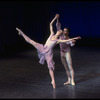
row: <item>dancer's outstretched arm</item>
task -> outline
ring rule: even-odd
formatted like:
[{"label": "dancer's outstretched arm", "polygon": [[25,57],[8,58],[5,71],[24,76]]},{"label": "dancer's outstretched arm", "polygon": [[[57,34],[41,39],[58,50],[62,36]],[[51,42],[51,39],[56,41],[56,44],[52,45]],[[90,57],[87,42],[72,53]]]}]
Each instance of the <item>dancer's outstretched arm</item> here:
[{"label": "dancer's outstretched arm", "polygon": [[71,47],[75,45],[76,40],[73,40],[68,43],[66,44],[70,44]]},{"label": "dancer's outstretched arm", "polygon": [[17,32],[18,30],[19,35],[22,35],[25,40],[29,43],[33,45],[36,43],[36,42],[31,39],[23,33],[20,29],[16,28]]},{"label": "dancer's outstretched arm", "polygon": [[50,32],[51,34],[50,35],[54,34],[53,28],[53,24],[54,22],[59,16],[57,13],[56,15],[52,21],[50,23]]},{"label": "dancer's outstretched arm", "polygon": [[[70,41],[65,44],[69,44],[70,46],[74,46],[76,41],[76,39],[75,41],[74,39]],[[70,39],[69,37],[68,39]]]},{"label": "dancer's outstretched arm", "polygon": [[68,42],[74,40],[80,39],[82,38],[78,36],[78,37],[73,38],[66,40],[64,40],[58,39],[57,43],[63,43]]}]

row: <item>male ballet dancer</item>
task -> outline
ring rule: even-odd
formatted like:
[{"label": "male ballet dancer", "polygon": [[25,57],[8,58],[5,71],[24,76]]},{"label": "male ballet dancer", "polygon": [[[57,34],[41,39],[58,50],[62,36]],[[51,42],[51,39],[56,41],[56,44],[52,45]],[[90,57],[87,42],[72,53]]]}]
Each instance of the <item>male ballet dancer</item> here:
[{"label": "male ballet dancer", "polygon": [[[62,64],[63,64],[66,71],[66,73],[68,77],[68,81],[64,83],[64,85],[71,84],[71,85],[75,85],[74,78],[74,71],[72,65],[72,60],[71,55],[70,46],[74,46],[76,41],[74,40],[71,41],[66,43],[60,43],[60,47],[61,59]],[[71,30],[67,27],[63,29],[63,33],[60,37],[60,39],[65,39],[63,40],[67,39],[65,40],[70,39],[68,35],[70,31]],[[56,25],[57,31],[60,30],[61,30],[61,23],[59,22],[59,18],[58,16]]]}]

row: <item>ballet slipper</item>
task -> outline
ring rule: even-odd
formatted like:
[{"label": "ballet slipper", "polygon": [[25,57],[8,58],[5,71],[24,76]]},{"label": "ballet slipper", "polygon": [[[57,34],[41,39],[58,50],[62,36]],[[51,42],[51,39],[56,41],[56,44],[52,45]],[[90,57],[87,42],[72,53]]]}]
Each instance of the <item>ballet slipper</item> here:
[{"label": "ballet slipper", "polygon": [[51,82],[52,85],[55,90],[56,87],[55,82]]},{"label": "ballet slipper", "polygon": [[16,30],[17,30],[19,35],[21,35],[20,30],[21,29],[16,28]]},{"label": "ballet slipper", "polygon": [[17,31],[21,31],[17,28],[16,29]]}]

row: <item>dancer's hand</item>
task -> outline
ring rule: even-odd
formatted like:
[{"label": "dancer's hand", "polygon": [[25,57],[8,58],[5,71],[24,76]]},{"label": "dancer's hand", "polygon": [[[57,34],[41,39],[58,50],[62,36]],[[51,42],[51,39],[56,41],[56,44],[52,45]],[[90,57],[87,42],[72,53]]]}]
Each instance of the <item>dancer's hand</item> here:
[{"label": "dancer's hand", "polygon": [[55,17],[58,18],[59,18],[59,14],[56,14]]},{"label": "dancer's hand", "polygon": [[77,41],[73,39],[72,42],[73,43],[75,43]]},{"label": "dancer's hand", "polygon": [[75,38],[80,39],[82,38],[79,36]]},{"label": "dancer's hand", "polygon": [[78,37],[72,38],[72,40],[78,39],[82,39],[81,38],[79,35]]}]

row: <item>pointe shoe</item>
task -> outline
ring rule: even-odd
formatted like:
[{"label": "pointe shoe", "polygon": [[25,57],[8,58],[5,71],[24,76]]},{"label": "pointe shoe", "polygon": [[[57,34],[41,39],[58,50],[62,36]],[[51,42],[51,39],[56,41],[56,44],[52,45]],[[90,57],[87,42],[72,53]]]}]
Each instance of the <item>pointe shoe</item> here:
[{"label": "pointe shoe", "polygon": [[51,82],[51,85],[52,83],[54,90],[56,87],[55,82]]},{"label": "pointe shoe", "polygon": [[17,31],[21,31],[17,28],[16,29]]},{"label": "pointe shoe", "polygon": [[16,30],[17,30],[19,35],[21,35],[20,30],[21,29],[16,28]]},{"label": "pointe shoe", "polygon": [[15,29],[18,30],[18,28]]}]

